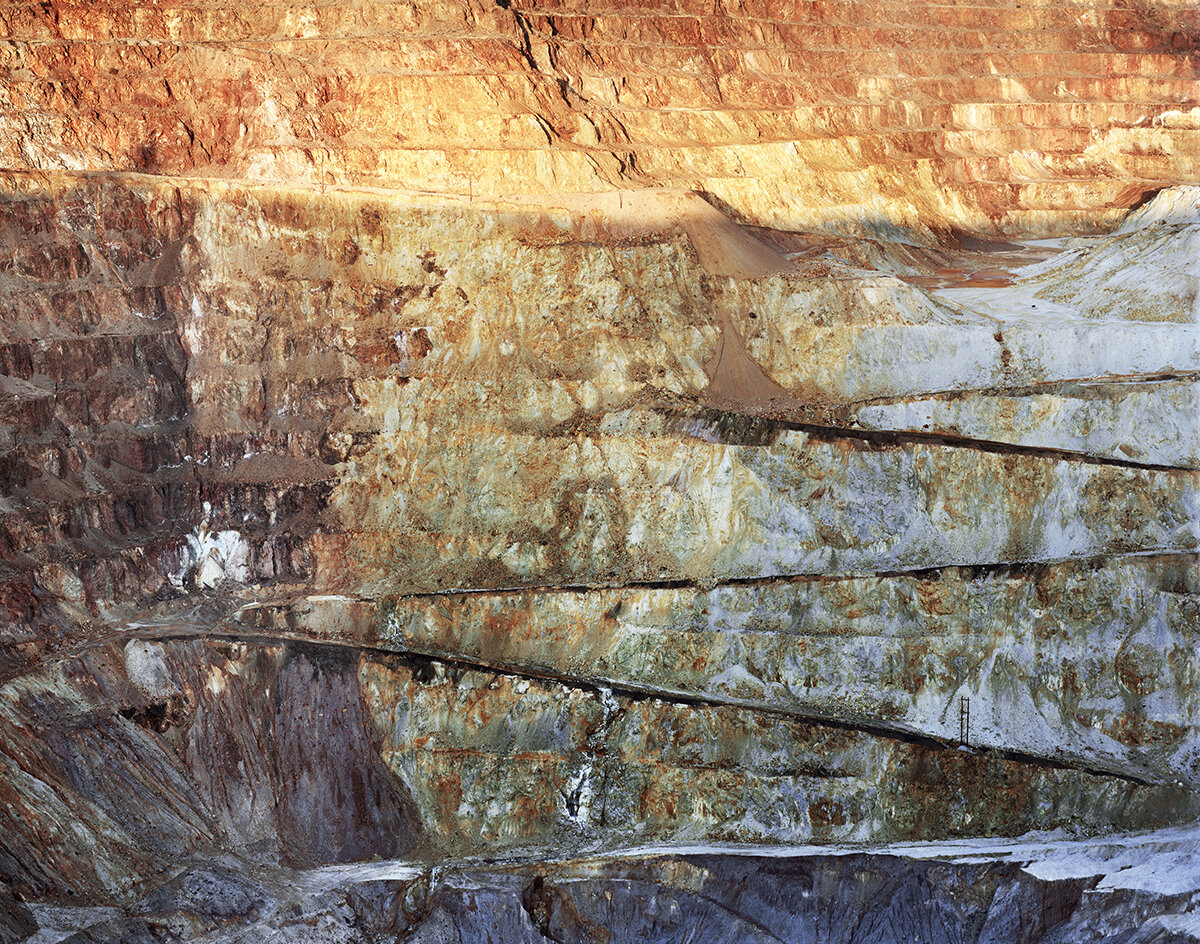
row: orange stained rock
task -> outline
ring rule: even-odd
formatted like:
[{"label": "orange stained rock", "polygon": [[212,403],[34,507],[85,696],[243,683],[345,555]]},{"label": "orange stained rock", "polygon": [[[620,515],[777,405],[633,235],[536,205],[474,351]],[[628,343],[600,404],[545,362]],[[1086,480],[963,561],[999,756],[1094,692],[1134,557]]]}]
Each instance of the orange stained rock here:
[{"label": "orange stained rock", "polygon": [[441,4],[328,6],[316,3],[229,5],[86,3],[9,3],[0,63],[8,93],[0,110],[0,170],[144,170],[155,174],[307,181],[316,186],[366,185],[467,195],[664,188],[700,191],[747,221],[788,228],[811,223],[851,232],[886,222],[917,231],[1062,232],[1098,227],[1145,192],[1198,177],[1200,23],[1191,4],[1173,2],[1134,7],[986,2],[974,6],[847,2],[820,5],[756,0],[714,12],[710,4]]}]

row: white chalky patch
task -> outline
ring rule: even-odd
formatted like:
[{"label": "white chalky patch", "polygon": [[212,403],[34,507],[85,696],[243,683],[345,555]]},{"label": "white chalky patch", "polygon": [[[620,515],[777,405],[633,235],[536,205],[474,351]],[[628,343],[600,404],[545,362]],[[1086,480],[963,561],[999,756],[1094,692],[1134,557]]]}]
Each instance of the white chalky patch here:
[{"label": "white chalky patch", "polygon": [[238,531],[232,530],[211,531],[210,526],[211,506],[207,501],[204,505],[204,518],[193,534],[187,537],[187,543],[179,568],[168,576],[177,589],[183,589],[189,575],[194,574],[198,585],[203,588],[213,587],[225,579],[245,583],[251,579],[250,556],[250,546]]},{"label": "white chalky patch", "polygon": [[124,655],[126,672],[130,681],[144,694],[150,697],[161,697],[172,694],[176,691],[176,686],[172,684],[165,657],[165,648],[163,644],[144,640],[131,640],[124,646]]}]

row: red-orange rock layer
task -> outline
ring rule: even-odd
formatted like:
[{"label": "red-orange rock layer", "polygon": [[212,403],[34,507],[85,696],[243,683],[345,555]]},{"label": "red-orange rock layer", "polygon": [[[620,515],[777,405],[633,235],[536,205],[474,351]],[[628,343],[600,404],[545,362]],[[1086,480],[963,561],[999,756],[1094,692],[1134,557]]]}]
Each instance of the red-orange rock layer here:
[{"label": "red-orange rock layer", "polygon": [[947,4],[816,2],[500,3],[470,0],[456,3],[5,3],[0,6],[0,169],[142,170],[171,175],[229,176],[481,194],[666,187],[703,191],[749,221],[793,230],[825,226],[853,230],[891,222],[918,231],[955,227],[984,232],[1052,232],[1104,228],[1146,192],[1200,177],[1200,15],[1192,4]]}]

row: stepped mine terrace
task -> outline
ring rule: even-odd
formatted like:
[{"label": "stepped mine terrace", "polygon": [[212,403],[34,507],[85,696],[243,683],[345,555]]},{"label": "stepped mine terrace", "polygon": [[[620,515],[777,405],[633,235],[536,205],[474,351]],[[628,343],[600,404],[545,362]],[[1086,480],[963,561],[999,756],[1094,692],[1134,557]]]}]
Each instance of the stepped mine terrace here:
[{"label": "stepped mine terrace", "polygon": [[910,942],[1200,942],[1200,14],[1192,4],[748,2],[249,3],[0,1],[0,944],[228,942]]}]

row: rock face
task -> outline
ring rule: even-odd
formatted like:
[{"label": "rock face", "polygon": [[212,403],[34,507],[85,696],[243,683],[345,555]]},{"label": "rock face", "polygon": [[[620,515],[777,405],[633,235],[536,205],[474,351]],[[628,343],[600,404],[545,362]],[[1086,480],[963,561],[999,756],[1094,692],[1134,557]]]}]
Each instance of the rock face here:
[{"label": "rock face", "polygon": [[1116,219],[1141,193],[1197,177],[1196,10],[1190,2],[936,5],[814,0],[534,2],[527,0],[443,0],[427,3],[121,3],[8,1],[2,15],[9,91],[0,107],[0,163],[13,168],[198,174],[483,194],[665,188],[704,191],[749,221],[784,229],[961,228],[1018,233],[1093,227]]},{"label": "rock face", "polygon": [[57,1],[0,8],[0,868],[0,941],[620,941],[1196,941],[1200,878],[1190,860],[1200,808],[1200,121],[1192,5],[640,4],[76,4]]}]

